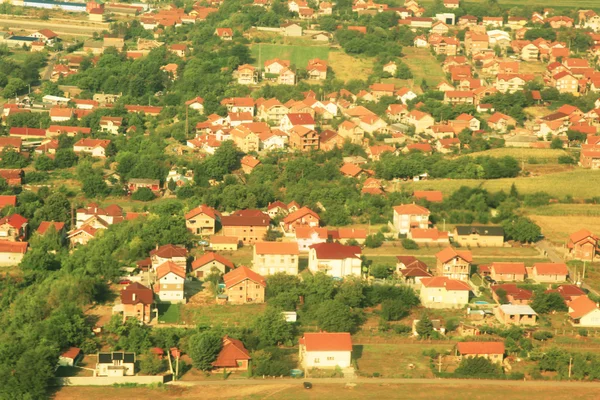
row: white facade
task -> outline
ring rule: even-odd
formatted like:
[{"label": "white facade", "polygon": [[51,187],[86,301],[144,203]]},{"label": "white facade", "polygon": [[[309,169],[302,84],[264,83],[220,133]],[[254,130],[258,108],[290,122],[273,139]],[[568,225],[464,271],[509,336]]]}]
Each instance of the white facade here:
[{"label": "white facade", "polygon": [[320,271],[324,272],[328,275],[338,278],[342,278],[353,275],[360,277],[362,260],[358,257],[341,259],[318,259],[317,257],[316,250],[310,248],[309,255],[309,263],[308,267],[311,272],[315,273]]},{"label": "white facade", "polygon": [[429,226],[429,215],[419,215],[399,214],[394,210],[393,218],[393,222],[394,226],[400,234],[408,234],[412,226],[422,229],[427,229]]},{"label": "white facade", "polygon": [[302,346],[300,354],[301,363],[303,368],[336,368],[334,367],[346,368],[351,365],[351,351],[308,351]]},{"label": "white facade", "polygon": [[179,276],[172,272],[169,272],[158,281],[160,288],[158,295],[160,301],[174,303],[185,303],[184,289],[184,285],[185,279]]}]

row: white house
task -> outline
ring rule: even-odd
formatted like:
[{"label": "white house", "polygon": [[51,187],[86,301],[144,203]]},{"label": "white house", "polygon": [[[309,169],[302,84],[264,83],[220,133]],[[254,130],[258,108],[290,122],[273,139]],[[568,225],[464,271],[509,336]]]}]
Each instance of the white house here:
[{"label": "white house", "polygon": [[361,257],[361,250],[359,246],[349,246],[336,243],[318,243],[309,247],[309,259],[308,268],[313,273],[321,271],[336,278],[341,278],[352,275],[356,276],[360,276],[362,262]]},{"label": "white house", "polygon": [[185,277],[186,276],[185,269],[171,261],[167,261],[156,268],[156,277],[157,283],[154,287],[154,290],[157,294],[161,302],[178,303],[185,303],[184,287]]},{"label": "white house", "polygon": [[185,104],[188,108],[196,111],[201,114],[204,114],[204,109],[203,102],[204,104],[204,99],[200,97],[196,97],[187,101]]},{"label": "white house", "polygon": [[311,368],[348,368],[351,364],[352,342],[350,333],[342,332],[336,333],[321,332],[317,333],[305,333],[303,337],[299,340],[299,359],[302,366],[305,370]]},{"label": "white house", "polygon": [[414,228],[427,229],[429,226],[429,218],[430,212],[427,208],[414,204],[406,204],[402,205],[396,206],[393,209],[393,225],[400,234],[408,234],[411,229]]},{"label": "white house", "polygon": [[283,273],[291,275],[298,275],[299,254],[298,245],[294,242],[257,242],[254,247],[253,260],[253,265],[252,269],[260,275],[271,275],[277,273]]},{"label": "white house", "polygon": [[118,129],[122,126],[123,118],[119,117],[112,117],[104,116],[100,118],[99,125],[101,130],[104,131],[109,132],[115,135],[119,134]]},{"label": "white house", "polygon": [[132,376],[135,374],[135,359],[136,361],[135,353],[119,352],[102,352],[97,354],[96,376],[104,376],[113,377]]},{"label": "white house", "polygon": [[94,157],[106,158],[106,150],[111,141],[103,139],[90,139],[86,138],[80,140],[73,145],[73,151],[76,153],[86,153],[90,154]]},{"label": "white house", "polygon": [[470,287],[468,283],[458,280],[437,276],[438,277],[421,278],[420,300],[424,307],[431,308],[460,308],[468,304],[469,299]]},{"label": "white house", "polygon": [[325,243],[328,237],[328,233],[327,228],[311,227],[304,227],[300,226],[295,229],[295,235],[298,246],[299,252],[309,252],[310,246],[320,243]]},{"label": "white house", "polygon": [[568,303],[569,311],[569,316],[573,325],[580,327],[592,327],[596,328],[600,327],[600,310],[597,304],[586,296],[580,296]]}]

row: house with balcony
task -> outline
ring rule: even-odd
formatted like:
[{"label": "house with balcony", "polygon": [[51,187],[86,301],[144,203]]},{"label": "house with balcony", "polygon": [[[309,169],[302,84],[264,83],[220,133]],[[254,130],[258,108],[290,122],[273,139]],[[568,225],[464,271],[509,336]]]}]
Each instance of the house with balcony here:
[{"label": "house with balcony", "polygon": [[343,278],[349,276],[360,276],[362,271],[361,248],[358,246],[350,246],[337,243],[326,243],[315,244],[309,247],[309,260],[308,267],[310,271],[314,273],[319,272],[324,272],[328,275],[338,278]]},{"label": "house with balcony", "polygon": [[408,234],[412,228],[416,228],[425,229],[429,228],[430,222],[429,220],[430,212],[427,208],[414,204],[405,204],[393,207],[393,224],[396,230],[401,234]]},{"label": "house with balcony", "polygon": [[437,275],[466,282],[469,282],[471,265],[473,260],[471,252],[466,250],[457,250],[451,247],[448,247],[436,254],[436,263]]},{"label": "house with balcony", "polygon": [[260,275],[272,275],[278,273],[284,273],[290,275],[298,275],[299,255],[298,243],[294,242],[258,242],[254,244],[253,263],[252,269]]}]

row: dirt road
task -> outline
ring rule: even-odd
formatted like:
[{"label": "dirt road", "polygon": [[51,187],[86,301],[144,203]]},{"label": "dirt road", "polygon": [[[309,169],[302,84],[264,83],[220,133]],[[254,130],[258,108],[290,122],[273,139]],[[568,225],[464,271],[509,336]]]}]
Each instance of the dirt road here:
[{"label": "dirt road", "polygon": [[100,26],[80,25],[73,23],[71,24],[63,22],[58,22],[34,20],[26,20],[15,18],[10,19],[0,18],[0,26],[7,27],[14,29],[18,29],[35,32],[36,31],[43,27],[51,30],[58,34],[92,37],[94,32],[102,32],[105,28]]}]

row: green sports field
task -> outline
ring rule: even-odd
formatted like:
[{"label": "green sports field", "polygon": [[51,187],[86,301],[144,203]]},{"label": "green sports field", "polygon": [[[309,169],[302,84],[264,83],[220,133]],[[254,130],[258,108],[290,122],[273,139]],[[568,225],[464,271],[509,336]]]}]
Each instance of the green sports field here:
[{"label": "green sports field", "polygon": [[306,68],[309,59],[319,58],[324,60],[328,60],[329,48],[325,46],[303,46],[293,45],[271,44],[265,44],[261,43],[252,45],[251,48],[252,55],[255,60],[255,66],[262,68],[266,60],[277,58],[284,60],[290,60],[290,62],[298,68]]}]

